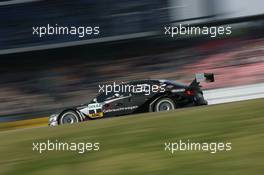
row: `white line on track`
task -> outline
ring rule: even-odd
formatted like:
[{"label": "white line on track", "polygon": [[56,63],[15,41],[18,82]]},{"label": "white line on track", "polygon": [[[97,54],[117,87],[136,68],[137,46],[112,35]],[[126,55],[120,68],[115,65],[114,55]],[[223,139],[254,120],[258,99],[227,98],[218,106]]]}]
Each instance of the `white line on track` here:
[{"label": "white line on track", "polygon": [[219,104],[223,103],[240,101],[253,99],[264,98],[264,83],[258,83],[260,84],[256,84],[240,86],[225,88],[216,89],[208,90],[203,91],[205,99],[207,100],[209,105],[215,104]]}]

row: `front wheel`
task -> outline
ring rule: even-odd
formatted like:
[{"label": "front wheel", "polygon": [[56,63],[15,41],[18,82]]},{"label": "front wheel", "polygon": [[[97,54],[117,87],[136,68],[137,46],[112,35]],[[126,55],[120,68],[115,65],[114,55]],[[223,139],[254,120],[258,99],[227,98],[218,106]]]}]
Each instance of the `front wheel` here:
[{"label": "front wheel", "polygon": [[154,110],[155,112],[164,111],[174,110],[176,108],[175,104],[173,100],[169,98],[163,98],[159,100],[158,100],[155,105]]},{"label": "front wheel", "polygon": [[63,124],[71,124],[80,122],[80,119],[78,114],[73,110],[69,110],[64,112],[63,112],[60,117],[59,122],[59,124],[65,125]]}]

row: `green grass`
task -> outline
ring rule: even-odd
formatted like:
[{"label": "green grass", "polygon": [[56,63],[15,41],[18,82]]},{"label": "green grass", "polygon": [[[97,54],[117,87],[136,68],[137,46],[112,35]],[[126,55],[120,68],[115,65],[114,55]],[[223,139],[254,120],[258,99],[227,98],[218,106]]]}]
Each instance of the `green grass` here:
[{"label": "green grass", "polygon": [[[48,127],[20,130],[0,132],[0,174],[12,175],[16,174],[23,175],[30,175],[28,174],[40,175],[53,174],[60,175],[75,174],[73,175],[84,174],[99,175],[103,174],[110,175],[133,175],[145,174],[156,175],[166,175],[170,174],[191,175],[195,174],[200,175],[261,175],[264,171],[264,99],[210,106],[198,107],[160,113],[152,113],[87,122],[73,125],[56,127],[52,128]],[[32,151],[32,142],[45,141],[48,139],[55,141],[56,139],[63,142],[100,142],[100,151],[81,154],[74,152],[45,152],[41,154]],[[214,154],[207,152],[192,151],[176,152],[174,154],[164,151],[164,142],[178,142],[180,139],[195,142],[232,142],[232,150],[227,152],[218,152]]]}]

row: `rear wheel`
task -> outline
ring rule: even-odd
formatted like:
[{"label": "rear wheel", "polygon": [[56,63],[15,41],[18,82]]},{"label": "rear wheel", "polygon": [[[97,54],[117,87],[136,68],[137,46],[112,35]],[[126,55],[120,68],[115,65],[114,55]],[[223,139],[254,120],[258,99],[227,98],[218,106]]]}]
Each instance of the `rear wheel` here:
[{"label": "rear wheel", "polygon": [[159,100],[158,100],[155,105],[154,110],[155,112],[164,111],[174,110],[176,108],[175,104],[173,100],[169,98],[163,98]]},{"label": "rear wheel", "polygon": [[69,110],[64,112],[63,112],[60,117],[59,122],[59,124],[63,124],[61,125],[68,124],[76,123],[80,122],[80,119],[78,113],[73,110]]}]

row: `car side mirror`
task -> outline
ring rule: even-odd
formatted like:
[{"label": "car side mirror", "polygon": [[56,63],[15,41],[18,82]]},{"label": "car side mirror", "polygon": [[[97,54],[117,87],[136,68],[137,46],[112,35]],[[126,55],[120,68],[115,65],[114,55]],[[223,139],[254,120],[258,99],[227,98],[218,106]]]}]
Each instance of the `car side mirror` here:
[{"label": "car side mirror", "polygon": [[120,94],[117,93],[113,95],[118,98],[119,96],[120,98]]}]

